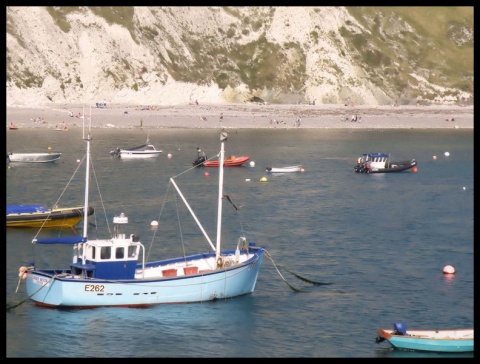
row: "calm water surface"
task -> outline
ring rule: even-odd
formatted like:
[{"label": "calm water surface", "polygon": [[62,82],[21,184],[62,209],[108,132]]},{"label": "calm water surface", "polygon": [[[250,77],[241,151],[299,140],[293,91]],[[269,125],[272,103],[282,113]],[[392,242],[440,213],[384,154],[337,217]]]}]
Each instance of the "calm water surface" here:
[{"label": "calm water surface", "polygon": [[[230,130],[226,154],[249,155],[256,165],[225,169],[225,191],[241,210],[224,219],[224,240],[237,242],[239,219],[248,240],[266,246],[274,262],[265,257],[254,294],[226,301],[179,305],[162,305],[143,309],[105,308],[82,310],[62,310],[41,308],[28,301],[6,313],[6,357],[393,357],[455,357],[472,355],[401,352],[392,350],[388,343],[375,344],[376,328],[393,328],[393,322],[402,321],[411,329],[473,328],[473,225],[473,130],[240,130]],[[108,152],[118,146],[128,147],[143,143],[146,138],[146,130],[108,130],[93,130],[94,165],[109,219],[123,211],[129,218],[130,231],[147,243],[152,234],[150,224],[158,215],[169,178],[188,169],[199,147],[212,156],[219,148],[219,130],[150,130],[150,142],[165,152],[158,159],[138,161],[113,159]],[[55,204],[84,153],[81,131],[19,130],[7,132],[7,150],[18,152],[46,151],[49,146],[64,153],[59,163],[40,165],[7,165],[7,203],[38,203],[49,207]],[[37,231],[33,229],[7,229],[7,302],[26,299],[24,284],[18,286],[18,268],[32,260],[53,260],[56,266],[69,259],[70,252],[52,248],[43,256],[34,256],[31,241]],[[198,169],[180,181],[207,230],[214,231],[216,194],[215,186],[218,170]],[[391,152],[395,159],[417,158],[418,173],[363,175],[352,172],[358,155],[369,152]],[[264,174],[265,167],[302,164],[306,172],[273,176]],[[70,187],[61,205],[83,204],[82,187]],[[282,270],[280,277],[273,262],[305,277],[330,285],[311,286]],[[161,246],[155,252],[167,256],[181,254],[181,247]],[[443,275],[442,270],[447,263],[455,267],[456,275]],[[96,206],[95,218],[101,220],[101,209]],[[302,291],[294,292],[282,279]],[[227,214],[234,210],[224,205]],[[268,182],[259,182],[264,175]]]}]

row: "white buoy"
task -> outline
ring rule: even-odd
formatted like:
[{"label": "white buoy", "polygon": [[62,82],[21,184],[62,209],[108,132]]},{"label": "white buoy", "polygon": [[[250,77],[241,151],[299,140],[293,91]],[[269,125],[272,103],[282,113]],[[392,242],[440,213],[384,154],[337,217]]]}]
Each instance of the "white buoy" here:
[{"label": "white buoy", "polygon": [[433,158],[435,161],[437,158],[437,156],[434,155]]},{"label": "white buoy", "polygon": [[443,154],[448,157],[450,154],[448,151]]},{"label": "white buoy", "polygon": [[158,224],[159,226],[158,221],[154,220],[151,222],[151,226],[158,226]]},{"label": "white buoy", "polygon": [[169,159],[172,158],[172,154],[169,153],[167,156]]},{"label": "white buoy", "polygon": [[80,159],[77,159],[76,162],[79,163],[80,163]]},{"label": "white buoy", "polygon": [[467,187],[463,186],[463,190],[466,190],[466,188]]},{"label": "white buoy", "polygon": [[246,179],[246,182],[250,182],[251,180],[250,179]]},{"label": "white buoy", "polygon": [[446,265],[443,269],[443,273],[448,274],[454,274],[455,272],[455,271],[454,267],[450,265]]},{"label": "white buoy", "polygon": [[255,162],[254,161],[250,161],[250,167],[254,167],[255,166]]}]

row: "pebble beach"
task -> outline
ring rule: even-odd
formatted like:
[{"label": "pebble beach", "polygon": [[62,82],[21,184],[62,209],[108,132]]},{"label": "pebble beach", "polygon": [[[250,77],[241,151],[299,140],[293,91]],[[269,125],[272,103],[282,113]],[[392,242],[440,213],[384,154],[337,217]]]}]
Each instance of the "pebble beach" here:
[{"label": "pebble beach", "polygon": [[64,125],[68,128],[81,128],[84,120],[91,120],[91,128],[186,128],[193,129],[222,128],[229,129],[252,128],[314,128],[318,129],[353,128],[382,129],[450,129],[473,129],[473,105],[466,106],[432,105],[425,106],[417,105],[358,106],[353,105],[253,104],[195,104],[168,106],[160,105],[131,105],[99,104],[91,106],[73,105],[55,105],[29,108],[13,106],[7,106],[7,128],[13,125],[19,128],[58,128]]}]

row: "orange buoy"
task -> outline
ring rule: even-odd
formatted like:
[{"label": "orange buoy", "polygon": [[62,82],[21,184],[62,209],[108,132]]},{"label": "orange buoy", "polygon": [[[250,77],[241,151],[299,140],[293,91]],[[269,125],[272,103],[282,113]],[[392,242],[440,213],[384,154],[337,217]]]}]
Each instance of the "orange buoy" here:
[{"label": "orange buoy", "polygon": [[22,280],[26,280],[27,276],[27,271],[26,273],[27,268],[25,266],[21,266],[19,269],[19,278],[20,276]]}]

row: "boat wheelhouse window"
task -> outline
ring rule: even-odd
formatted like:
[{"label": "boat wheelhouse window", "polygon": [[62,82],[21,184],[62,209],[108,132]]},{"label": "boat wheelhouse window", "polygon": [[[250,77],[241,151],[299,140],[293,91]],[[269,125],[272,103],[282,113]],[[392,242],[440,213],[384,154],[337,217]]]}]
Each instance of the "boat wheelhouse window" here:
[{"label": "boat wheelhouse window", "polygon": [[101,259],[110,259],[111,257],[111,247],[101,247]]},{"label": "boat wheelhouse window", "polygon": [[136,257],[137,253],[136,254],[137,247],[135,246],[129,246],[128,249],[128,257],[132,258]]},{"label": "boat wheelhouse window", "polygon": [[93,246],[91,247],[92,251],[92,258],[95,259],[96,257],[96,253],[95,255],[96,251],[96,250],[95,246]]},{"label": "boat wheelhouse window", "polygon": [[116,249],[115,258],[118,259],[123,259],[124,257],[124,247],[117,247]]}]

